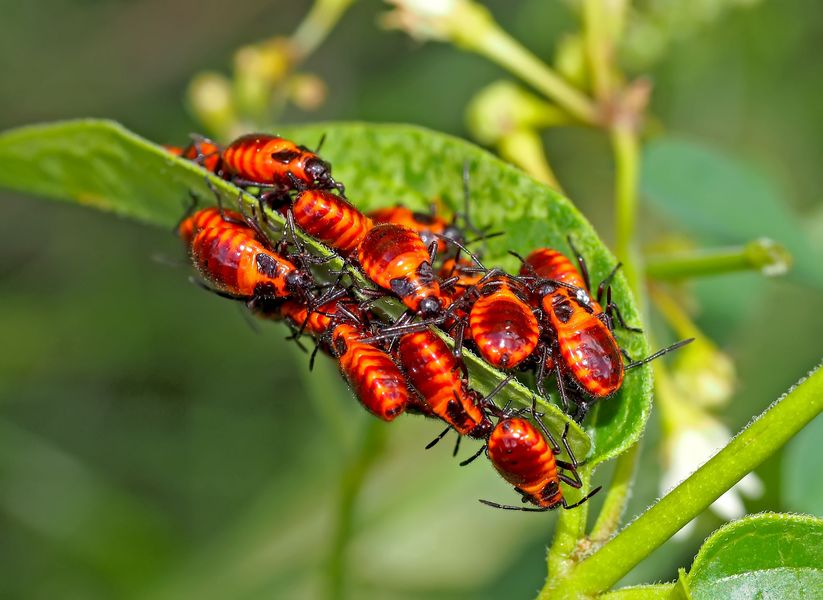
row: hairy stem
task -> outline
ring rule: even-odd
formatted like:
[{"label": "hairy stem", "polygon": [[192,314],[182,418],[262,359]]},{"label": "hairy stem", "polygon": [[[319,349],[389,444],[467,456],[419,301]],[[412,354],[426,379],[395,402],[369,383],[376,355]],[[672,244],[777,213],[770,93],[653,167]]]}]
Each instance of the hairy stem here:
[{"label": "hairy stem", "polygon": [[683,588],[676,583],[665,583],[624,588],[603,594],[598,596],[598,600],[686,600],[686,596],[683,591]]},{"label": "hairy stem", "polygon": [[[588,514],[588,502],[575,509],[567,510],[560,509],[554,535],[554,540],[547,554],[547,562],[549,577],[548,581],[557,581],[563,578],[573,564],[573,556],[580,540],[584,538]],[[591,469],[585,466],[580,468],[579,473],[583,485],[580,490],[588,490],[590,486]],[[542,600],[550,598],[550,589],[544,588],[538,597]]]},{"label": "hairy stem", "polygon": [[804,426],[823,410],[823,370],[818,368],[757,418],[725,447],[693,474],[592,555],[574,567],[564,583],[565,597],[592,595],[606,591],[642,560],[781,447]]}]

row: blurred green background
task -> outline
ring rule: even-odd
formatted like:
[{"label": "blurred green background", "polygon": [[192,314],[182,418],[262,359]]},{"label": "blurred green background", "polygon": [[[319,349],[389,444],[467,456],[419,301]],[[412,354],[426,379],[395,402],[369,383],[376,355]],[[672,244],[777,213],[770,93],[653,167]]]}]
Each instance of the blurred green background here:
[{"label": "blurred green background", "polygon": [[[357,505],[344,567],[353,597],[384,598],[531,597],[545,578],[544,552],[555,516],[490,511],[475,498],[510,500],[512,491],[485,465],[458,471],[447,443],[425,453],[422,447],[440,426],[409,417],[389,427],[366,418],[325,359],[309,374],[306,356],[285,340],[285,328],[262,324],[256,332],[233,306],[192,286],[175,236],[80,208],[0,193],[0,333],[0,596],[7,598],[182,598],[319,598],[328,582],[341,487],[359,477],[363,453],[372,458]],[[0,25],[0,129],[39,121],[88,116],[109,117],[160,143],[180,143],[198,127],[181,105],[186,83],[200,69],[228,70],[233,50],[245,43],[293,30],[310,3],[252,0],[231,5],[217,1],[4,0]],[[823,143],[823,73],[819,60],[823,7],[817,0],[764,1],[690,28],[649,71],[655,85],[652,111],[668,132],[694,139],[750,164],[774,190],[784,212],[794,214],[819,257],[823,247]],[[407,122],[465,136],[464,107],[479,88],[504,74],[487,62],[444,45],[414,43],[401,33],[381,31],[375,23],[385,4],[358,2],[306,66],[326,80],[331,94],[317,113],[286,112],[287,122],[325,119]],[[723,420],[735,432],[819,361],[822,289],[800,276],[768,280],[754,273],[704,280],[690,289],[700,300],[699,324],[736,361],[740,384]],[[547,134],[548,153],[571,197],[609,241],[611,229],[611,165],[606,139],[595,133],[568,128]],[[823,491],[796,483],[816,478],[813,441],[823,434],[821,418],[759,472],[767,493],[747,509],[823,513]],[[560,35],[576,28],[573,15],[562,1],[488,2],[497,20],[538,55],[549,57]],[[670,580],[690,561],[703,538],[722,522],[707,512],[687,541],[671,541],[627,577],[626,582]],[[637,514],[657,496],[659,432],[653,417],[629,514]],[[677,224],[644,210],[646,241],[664,223],[676,230]],[[768,227],[758,233],[788,242]],[[758,219],[741,209],[740,222]]]}]

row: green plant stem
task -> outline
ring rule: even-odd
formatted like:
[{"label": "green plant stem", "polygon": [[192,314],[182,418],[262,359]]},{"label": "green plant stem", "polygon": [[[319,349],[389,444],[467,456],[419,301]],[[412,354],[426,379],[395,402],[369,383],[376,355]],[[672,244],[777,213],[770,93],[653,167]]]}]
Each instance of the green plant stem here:
[{"label": "green plant stem", "polygon": [[609,30],[608,9],[604,4],[603,0],[585,0],[582,5],[584,25],[584,40],[593,87],[596,97],[601,100],[607,99],[614,93],[614,80],[612,70],[613,45],[612,36]]},{"label": "green plant stem", "polygon": [[775,275],[785,273],[791,263],[791,257],[787,250],[778,244],[767,239],[759,239],[742,246],[720,249],[710,249],[675,255],[646,257],[646,272],[652,278],[662,280],[677,280],[749,270],[756,270],[768,275]]},{"label": "green plant stem", "polygon": [[489,59],[525,81],[580,121],[587,124],[596,124],[599,120],[598,109],[591,99],[571,85],[499,26],[487,9],[474,2],[464,2],[450,16],[448,27],[448,37],[457,45],[467,50],[475,52]]},{"label": "green plant stem", "polygon": [[490,31],[479,50],[484,55],[521,78],[584,123],[592,124],[597,121],[597,111],[595,105],[584,95],[568,84],[562,78],[502,29],[497,28]]},{"label": "green plant stem", "polygon": [[819,368],[770,407],[740,433],[723,449],[693,474],[592,555],[573,567],[556,598],[586,596],[604,592],[617,582],[642,560],[781,447],[804,426],[823,410],[823,370]]},{"label": "green plant stem", "polygon": [[676,600],[681,599],[685,600],[686,596],[682,593],[682,588],[675,583],[666,583],[640,586],[625,588],[606,593],[598,596],[598,600]]},{"label": "green plant stem", "polygon": [[290,41],[295,55],[296,62],[300,62],[313,53],[325,39],[354,0],[317,0],[293,34]]},{"label": "green plant stem", "polygon": [[501,157],[516,165],[531,175],[536,179],[543,182],[562,193],[563,191],[545,153],[542,141],[536,131],[524,128],[513,131],[501,137],[498,143],[498,149]]},{"label": "green plant stem", "polygon": [[361,443],[341,477],[336,526],[332,540],[331,550],[327,566],[328,597],[332,599],[344,598],[346,590],[346,551],[353,529],[354,513],[358,496],[370,469],[382,453],[386,443],[388,430],[387,424],[368,416],[361,435]]},{"label": "green plant stem", "polygon": [[640,451],[640,442],[638,441],[616,459],[615,469],[603,504],[594,526],[589,536],[595,545],[600,545],[612,536],[617,529],[628,502]]},{"label": "green plant stem", "polygon": [[639,171],[639,144],[636,132],[627,127],[616,127],[610,134],[615,162],[615,217],[616,221],[615,242],[615,252],[618,260],[622,262],[627,279],[635,294],[640,291],[640,279],[637,252],[633,246],[635,235]]},{"label": "green plant stem", "polygon": [[[584,538],[588,514],[588,501],[576,509],[567,511],[560,509],[555,529],[554,540],[547,554],[547,561],[549,580],[554,581],[561,580],[573,564],[573,558],[579,542]],[[591,471],[589,467],[584,466],[579,469],[579,474],[583,485],[580,490],[588,490],[590,486]],[[540,598],[546,598],[550,597],[541,594]]]}]

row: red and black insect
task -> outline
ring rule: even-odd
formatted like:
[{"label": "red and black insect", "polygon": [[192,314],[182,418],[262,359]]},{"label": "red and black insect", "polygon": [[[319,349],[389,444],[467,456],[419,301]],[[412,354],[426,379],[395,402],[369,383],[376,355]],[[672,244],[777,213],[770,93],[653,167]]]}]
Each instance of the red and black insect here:
[{"label": "red and black insect", "polygon": [[358,261],[364,272],[375,284],[394,293],[413,312],[425,318],[436,317],[448,306],[449,300],[441,291],[439,281],[432,268],[432,256],[416,231],[407,227],[391,224],[381,224],[375,226],[368,232],[357,250]]},{"label": "red and black insect", "polygon": [[[542,280],[536,285],[535,300],[542,310],[544,327],[547,331],[544,340],[543,355],[538,367],[537,382],[539,391],[545,395],[542,385],[546,367],[554,367],[563,406],[568,409],[568,391],[565,386],[566,378],[571,379],[582,392],[596,400],[609,397],[621,388],[626,369],[633,368],[649,362],[692,341],[687,339],[667,347],[640,361],[632,361],[626,365],[623,360],[624,352],[620,347],[602,313],[596,313],[589,304],[580,301],[575,288],[555,281]],[[591,401],[579,398],[576,418],[582,419]]]},{"label": "red and black insect", "polygon": [[387,353],[374,345],[362,341],[365,332],[360,327],[347,323],[340,323],[334,327],[331,337],[332,350],[339,363],[340,370],[365,408],[382,420],[391,421],[403,412],[409,403],[410,393],[404,376],[397,365]]},{"label": "red and black insect", "polygon": [[481,439],[487,437],[492,428],[492,424],[481,405],[483,398],[475,391],[470,389],[466,380],[462,375],[462,365],[449,348],[436,334],[427,329],[422,331],[406,334],[400,337],[397,345],[396,354],[411,384],[420,394],[425,404],[433,414],[439,417],[447,423],[459,434]]},{"label": "red and black insect", "polygon": [[524,259],[520,269],[520,276],[535,276],[540,278],[551,279],[564,282],[579,288],[589,289],[587,282],[565,255],[554,249],[545,247],[534,250]]},{"label": "red and black insect", "polygon": [[207,138],[197,137],[183,152],[182,156],[199,164],[208,170],[214,173],[218,173],[222,168],[221,149],[219,145]]},{"label": "red and black insect", "polygon": [[453,240],[462,243],[466,242],[464,232],[457,226],[454,220],[448,220],[440,215],[433,209],[428,213],[414,211],[402,205],[397,205],[393,207],[381,208],[369,212],[368,216],[376,223],[389,223],[405,226],[418,232],[425,246],[429,248],[432,244],[436,244],[438,253],[445,253],[448,248],[448,240]]},{"label": "red and black insect", "polygon": [[342,197],[324,190],[306,190],[298,194],[292,203],[290,209],[294,222],[306,233],[346,257],[357,249],[373,226],[372,220],[363,214]]},{"label": "red and black insect", "polygon": [[181,220],[177,228],[178,234],[187,246],[189,246],[195,234],[202,230],[214,227],[233,226],[238,225],[242,226],[247,222],[243,215],[236,211],[226,210],[216,207],[209,207],[197,211]]},{"label": "red and black insect", "polygon": [[316,338],[320,338],[326,334],[335,322],[335,316],[339,314],[339,304],[342,300],[334,300],[323,304],[311,311],[306,304],[296,300],[285,300],[279,308],[280,316],[288,320],[298,333],[307,333]]},{"label": "red and black insect", "polygon": [[238,185],[247,186],[273,188],[280,191],[314,189],[337,189],[342,195],[344,187],[332,178],[331,165],[306,147],[281,137],[264,134],[248,134],[234,140],[221,154],[224,175]]},{"label": "red and black insect", "polygon": [[470,218],[469,165],[464,162],[463,169],[463,179],[464,205],[463,212],[454,212],[450,219],[445,217],[440,209],[442,203],[437,199],[432,203],[428,212],[415,211],[402,205],[376,209],[369,212],[368,216],[376,223],[387,223],[404,226],[414,230],[419,234],[425,246],[430,249],[436,243],[438,254],[443,255],[448,251],[450,244],[460,248],[467,243],[467,231],[476,234],[477,238],[471,243],[494,237],[498,234],[490,235],[474,226]]},{"label": "red and black insect", "polygon": [[214,291],[231,298],[253,300],[257,298],[281,298],[297,295],[308,298],[308,291],[313,284],[311,276],[300,270],[290,261],[271,250],[259,240],[253,228],[223,220],[221,225],[202,229],[196,232],[191,240],[189,250],[193,263],[203,278],[212,286]]},{"label": "red and black insect", "polygon": [[[538,368],[538,386],[542,387],[543,371],[547,362],[555,368],[562,400],[567,406],[568,401],[563,378],[569,377],[582,391],[596,399],[608,397],[618,390],[622,384],[624,375],[624,365],[620,348],[609,327],[591,308],[578,302],[573,290],[555,282],[544,281],[539,284],[535,293],[536,300],[543,312],[544,324],[548,329],[544,350],[544,357]],[[552,360],[548,361],[549,354]]]},{"label": "red and black insect", "polygon": [[[568,242],[574,253],[579,267],[579,272],[570,259],[560,252],[551,248],[540,248],[530,253],[523,261],[520,271],[520,275],[555,280],[577,288],[577,301],[589,305],[594,313],[600,315],[611,328],[613,315],[622,327],[630,331],[641,332],[639,328],[630,327],[626,325],[617,305],[611,301],[611,291],[610,284],[621,265],[617,264],[613,270],[599,283],[594,299],[591,295],[591,283],[586,261],[576,248],[569,237]],[[601,305],[605,293],[606,305],[605,310]]]},{"label": "red and black insect", "polygon": [[473,262],[468,259],[459,256],[445,260],[438,273],[441,281],[441,292],[449,301],[450,307],[450,316],[443,322],[443,328],[447,331],[453,331],[462,323],[461,333],[463,341],[472,339],[471,329],[467,325],[470,307],[467,302],[459,302],[469,290],[473,288],[483,277],[482,271],[478,270]]},{"label": "red and black insect", "polygon": [[[527,299],[527,290],[518,280],[504,274],[498,274],[481,280],[474,289],[466,294],[476,294],[477,298],[472,304],[468,321],[472,339],[479,353],[488,363],[497,368],[509,370],[517,367],[532,355],[538,344],[540,333],[538,321]],[[461,337],[463,332],[458,332],[456,336]]]},{"label": "red and black insect", "polygon": [[192,143],[184,148],[170,145],[165,145],[166,150],[173,154],[190,160],[202,166],[213,173],[220,171],[221,165],[221,148],[214,142],[206,138],[196,136]]},{"label": "red and black insect", "polygon": [[462,297],[467,291],[478,283],[484,277],[484,273],[478,269],[475,263],[469,259],[459,256],[446,259],[438,271],[438,275],[442,281],[449,281],[448,285],[441,286],[443,293],[448,295],[452,301]]},{"label": "red and black insect", "polygon": [[523,502],[533,503],[538,508],[532,508],[504,505],[484,500],[479,501],[495,508],[539,512],[544,512],[560,507],[571,509],[581,505],[599,491],[599,487],[593,490],[580,500],[572,504],[567,503],[560,485],[561,481],[575,488],[579,488],[583,485],[576,471],[576,463],[566,440],[566,431],[563,436],[564,445],[570,457],[571,463],[557,460],[556,455],[560,453],[560,447],[555,444],[550,445],[542,434],[528,420],[518,417],[501,419],[487,440],[487,454],[498,473],[507,481],[515,486],[515,490],[521,494]]}]

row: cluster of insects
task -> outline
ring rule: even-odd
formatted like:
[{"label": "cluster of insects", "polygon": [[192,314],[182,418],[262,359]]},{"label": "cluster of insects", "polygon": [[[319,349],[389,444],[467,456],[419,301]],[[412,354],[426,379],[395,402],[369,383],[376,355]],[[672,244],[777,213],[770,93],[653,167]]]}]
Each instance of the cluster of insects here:
[{"label": "cluster of insects", "polygon": [[[319,351],[332,356],[362,406],[378,418],[390,422],[406,411],[442,421],[448,426],[427,448],[451,432],[483,441],[481,450],[460,464],[468,464],[485,453],[494,467],[532,507],[503,505],[483,500],[485,504],[504,509],[539,511],[579,506],[600,489],[568,504],[560,484],[581,488],[578,463],[567,440],[568,427],[557,437],[545,425],[535,403],[519,410],[496,404],[495,397],[518,372],[533,371],[539,392],[547,398],[546,382],[553,376],[563,410],[579,423],[593,405],[620,390],[626,372],[687,342],[680,342],[641,360],[631,360],[619,346],[613,328],[640,331],[626,324],[611,296],[610,282],[617,268],[592,293],[586,262],[571,243],[576,262],[552,248],[539,248],[523,258],[517,275],[483,265],[482,256],[468,249],[490,235],[476,229],[469,219],[466,169],[466,210],[449,219],[435,210],[420,214],[400,205],[363,214],[346,198],[344,186],[333,178],[331,165],[315,152],[276,135],[254,134],[241,137],[224,147],[199,137],[185,148],[166,146],[171,153],[191,160],[252,194],[262,207],[281,212],[286,224],[277,236],[267,235],[265,213],[258,209],[251,216],[221,206],[187,212],[177,228],[203,286],[224,297],[242,301],[256,317],[287,322],[297,341],[305,334],[315,340],[311,361]],[[471,388],[462,351],[465,346],[508,376],[486,396]],[[321,278],[315,272],[330,259],[311,254],[295,232],[299,231],[326,246],[344,267]],[[401,302],[405,312],[392,320],[378,310],[380,301],[388,297]],[[453,337],[453,346],[444,342],[444,333]]]}]

